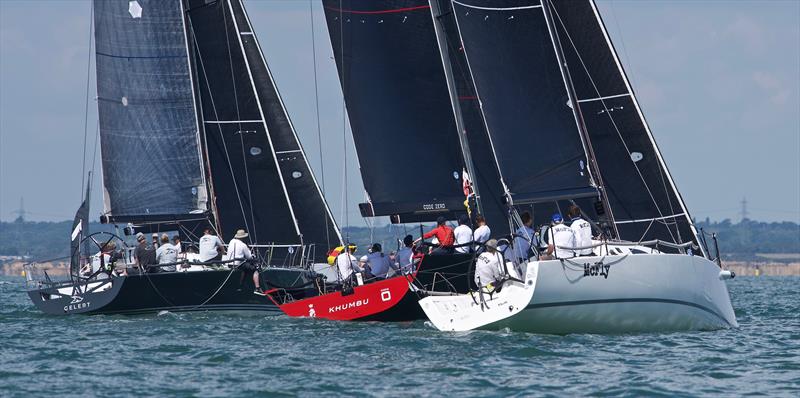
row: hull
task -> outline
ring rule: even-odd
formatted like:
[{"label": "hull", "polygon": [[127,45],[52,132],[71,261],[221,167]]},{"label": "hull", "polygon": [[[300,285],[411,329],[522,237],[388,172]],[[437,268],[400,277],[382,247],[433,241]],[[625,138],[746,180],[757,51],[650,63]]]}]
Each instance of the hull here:
[{"label": "hull", "polygon": [[496,324],[523,311],[531,301],[535,291],[538,267],[535,263],[529,265],[523,278],[516,280],[508,280],[504,282],[501,289],[490,294],[483,292],[476,292],[443,296],[436,295],[423,298],[420,303],[427,317],[436,328],[443,331],[465,331],[480,328],[493,329]]},{"label": "hull", "polygon": [[[178,312],[199,311],[266,312],[279,313],[279,309],[263,297],[253,294],[254,286],[251,276],[238,270],[220,270],[214,271],[180,272],[133,275],[93,281],[76,285],[66,284],[27,291],[35,305],[43,312],[54,315],[85,314],[140,314],[164,311]],[[303,270],[282,268],[268,268],[261,272],[261,279],[265,286],[275,285],[282,286],[301,286],[308,283],[307,273]]]},{"label": "hull", "polygon": [[269,292],[269,298],[274,301],[286,315],[294,317],[312,317],[342,321],[406,321],[422,319],[424,315],[418,303],[419,298],[416,293],[411,290],[409,281],[406,276],[400,276],[355,287],[349,292],[338,291],[300,300],[281,303],[275,299],[280,296],[279,288]]},{"label": "hull", "polygon": [[555,260],[534,262],[539,267],[534,297],[523,311],[491,326],[491,328],[508,328],[512,330],[548,334],[656,332],[695,330],[711,330],[738,326],[726,286],[718,266],[704,258],[695,256],[664,254],[638,254],[626,256],[584,257],[567,260]]}]

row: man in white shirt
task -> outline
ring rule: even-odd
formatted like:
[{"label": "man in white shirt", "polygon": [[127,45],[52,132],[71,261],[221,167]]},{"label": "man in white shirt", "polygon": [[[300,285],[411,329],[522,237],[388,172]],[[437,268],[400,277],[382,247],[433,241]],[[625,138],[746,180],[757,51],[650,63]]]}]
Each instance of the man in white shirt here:
[{"label": "man in white shirt", "polygon": [[475,275],[474,280],[476,285],[481,288],[486,288],[490,291],[494,289],[494,283],[502,279],[504,275],[504,259],[502,254],[497,251],[497,240],[491,239],[486,242],[486,250],[477,257],[476,262]]},{"label": "man in white shirt", "polygon": [[176,271],[176,265],[178,252],[170,242],[169,236],[166,234],[162,234],[161,239],[161,244],[156,251],[156,259],[159,265],[164,264],[169,264],[171,265],[161,266],[155,269],[165,272],[172,272]]},{"label": "man in white shirt", "polygon": [[239,267],[242,271],[242,276],[240,280],[240,285],[246,273],[253,271],[252,277],[255,287],[254,294],[264,296],[265,294],[260,285],[259,271],[257,266],[247,260],[253,259],[252,253],[247,245],[243,240],[250,235],[243,229],[239,229],[229,243],[227,249],[227,253],[223,260],[231,262],[227,264],[232,268]]},{"label": "man in white shirt", "polygon": [[459,217],[458,223],[460,224],[454,229],[454,236],[455,240],[454,244],[456,253],[470,253],[470,244],[473,240],[473,232],[469,225],[469,218],[465,213]]},{"label": "man in white shirt", "polygon": [[[476,244],[480,244],[487,242],[490,239],[491,231],[487,224],[485,219],[482,215],[478,214],[475,219],[478,226],[475,230],[473,234],[473,239]],[[476,248],[480,246],[476,245]]]},{"label": "man in white shirt", "polygon": [[[592,233],[591,224],[582,218],[581,211],[577,205],[572,205],[569,210],[569,214],[571,219],[571,223],[570,228],[572,229],[575,239],[575,247],[587,247],[592,245]],[[593,250],[590,248],[577,250],[574,252],[578,256],[589,256],[593,255]]]},{"label": "man in white shirt", "polygon": [[523,224],[516,232],[516,236],[514,240],[514,246],[513,250],[514,256],[513,260],[522,263],[527,262],[530,256],[529,252],[532,244],[534,245],[538,245],[535,236],[535,232],[532,228],[533,221],[530,212],[524,212],[521,217]]},{"label": "man in white shirt", "polygon": [[404,274],[408,274],[413,273],[414,269],[413,264],[413,252],[412,247],[414,239],[412,235],[405,236],[403,241],[404,247],[398,250],[397,254],[395,258],[396,265],[400,272]]},{"label": "man in white shirt", "polygon": [[338,255],[335,262],[342,282],[348,281],[352,277],[354,273],[362,271],[360,267],[357,265],[358,261],[355,257],[351,252],[351,246],[349,243],[345,245],[345,251]]},{"label": "man in white shirt", "polygon": [[219,261],[222,259],[222,252],[224,248],[223,243],[218,236],[212,234],[211,226],[204,229],[204,235],[199,240],[199,258],[202,262]]},{"label": "man in white shirt", "polygon": [[562,216],[558,213],[557,213],[552,216],[553,225],[548,229],[549,243],[548,248],[546,253],[549,258],[553,258],[552,255],[555,254],[555,258],[559,259],[564,258],[570,258],[574,257],[574,251],[571,249],[564,249],[564,247],[569,248],[575,247],[575,241],[572,229],[563,224]]}]

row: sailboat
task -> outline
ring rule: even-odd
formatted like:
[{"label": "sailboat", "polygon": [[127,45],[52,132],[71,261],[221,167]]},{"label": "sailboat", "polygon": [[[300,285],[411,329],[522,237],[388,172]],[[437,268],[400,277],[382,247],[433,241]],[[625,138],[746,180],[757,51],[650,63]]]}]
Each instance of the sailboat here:
[{"label": "sailboat", "polygon": [[[254,294],[254,283],[240,267],[228,267],[228,263],[181,260],[175,272],[146,273],[136,269],[129,244],[134,234],[168,232],[180,236],[183,242],[196,242],[203,229],[210,226],[222,240],[232,239],[239,228],[247,231],[255,259],[261,266],[260,280],[263,287],[294,287],[298,296],[316,280],[308,266],[325,260],[328,248],[341,245],[341,234],[322,195],[288,115],[241,0],[106,0],[93,2],[93,15],[104,207],[100,221],[115,226],[115,233],[89,233],[89,191],[73,223],[70,280],[54,281],[47,275],[29,269],[29,297],[40,310],[50,314],[102,313],[129,314],[163,311],[195,311],[216,310],[280,312],[269,300]],[[108,274],[102,255],[95,256],[102,266],[95,267],[90,256],[109,245],[115,241],[120,258],[115,265],[127,270],[127,275]],[[80,270],[92,266],[88,275]]]},{"label": "sailboat", "polygon": [[[505,322],[488,325],[543,333],[628,332],[709,329],[738,326],[725,283],[732,276],[712,254],[705,236],[698,232],[652,134],[594,1],[508,0],[420,0],[386,1],[322,0],[368,199],[360,208],[364,216],[389,216],[394,223],[430,221],[442,216],[452,220],[460,214],[480,212],[488,219],[494,235],[513,251],[515,237],[528,240],[534,248],[521,259],[508,257],[524,276],[528,267],[536,267],[535,292],[526,306]],[[536,248],[535,235],[515,236],[527,211],[539,226],[575,204],[592,224],[594,245],[563,250],[592,250],[587,256],[546,260]],[[476,290],[470,275],[471,255],[427,255],[418,266],[418,276],[427,272],[444,277],[454,295]],[[422,302],[448,301],[432,295]]]}]

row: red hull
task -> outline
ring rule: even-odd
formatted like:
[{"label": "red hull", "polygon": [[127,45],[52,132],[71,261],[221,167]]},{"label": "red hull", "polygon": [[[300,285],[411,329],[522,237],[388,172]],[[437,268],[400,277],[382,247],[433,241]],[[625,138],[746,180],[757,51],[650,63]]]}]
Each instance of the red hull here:
[{"label": "red hull", "polygon": [[294,317],[314,317],[335,320],[351,321],[356,320],[376,320],[397,321],[419,319],[422,312],[418,304],[416,294],[410,290],[409,279],[404,275],[355,287],[352,293],[344,295],[339,291],[283,304],[275,303],[286,315]]}]

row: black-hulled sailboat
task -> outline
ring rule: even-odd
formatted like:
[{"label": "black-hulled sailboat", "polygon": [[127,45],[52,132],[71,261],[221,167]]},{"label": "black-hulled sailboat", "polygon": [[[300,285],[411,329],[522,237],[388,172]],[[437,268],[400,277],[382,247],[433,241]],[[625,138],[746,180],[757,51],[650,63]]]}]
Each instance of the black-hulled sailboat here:
[{"label": "black-hulled sailboat", "polygon": [[[196,242],[203,228],[211,226],[222,239],[230,239],[239,228],[248,230],[255,261],[262,265],[261,286],[293,288],[297,296],[314,283],[314,275],[306,270],[312,262],[324,262],[328,248],[341,245],[340,234],[315,179],[271,75],[241,0],[105,0],[93,2],[99,128],[102,154],[104,209],[100,221],[117,226],[116,233],[88,233],[88,194],[73,223],[70,280],[54,281],[45,273],[40,279],[34,264],[28,271],[29,295],[37,307],[48,314],[102,313],[129,314],[163,311],[233,310],[238,311],[279,311],[267,298],[253,294],[254,284],[241,268],[230,268],[224,263],[182,261],[175,272],[140,273],[132,262],[129,250],[121,250],[135,232],[154,233],[170,231],[186,242]],[[114,241],[120,257],[115,269],[127,269],[127,277],[106,272],[105,256],[91,256]],[[100,259],[100,267],[91,263]]]},{"label": "black-hulled sailboat", "polygon": [[[516,236],[533,242],[534,250],[510,266],[535,274],[536,291],[529,304],[503,325],[526,331],[560,333],[712,329],[737,325],[724,280],[732,275],[713,262],[706,239],[697,231],[657,146],[593,1],[485,0],[322,0],[369,202],[360,206],[364,216],[390,216],[394,223],[429,221],[441,215],[451,219],[466,211],[485,213],[495,237],[507,239],[510,248],[524,212],[530,212],[537,225],[547,223],[553,213],[564,213],[570,205],[579,205],[597,237],[589,256],[548,260],[539,257],[534,236]],[[431,273],[461,279],[447,286],[464,293],[472,288],[467,255],[425,256],[417,274]],[[422,301],[437,302],[433,295]]]}]

